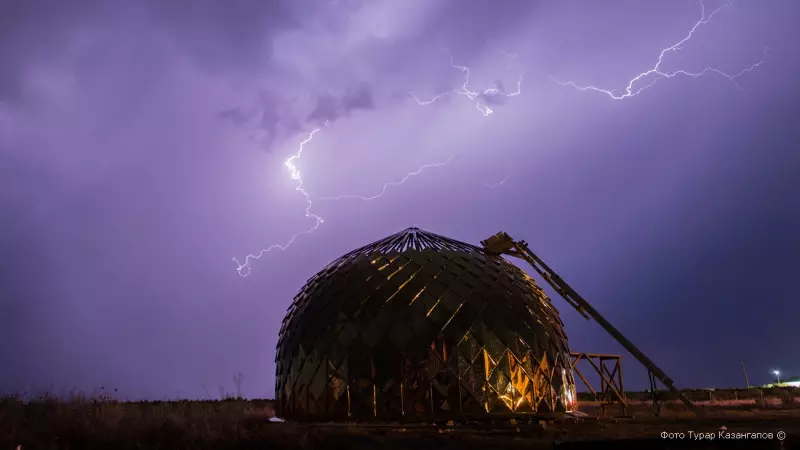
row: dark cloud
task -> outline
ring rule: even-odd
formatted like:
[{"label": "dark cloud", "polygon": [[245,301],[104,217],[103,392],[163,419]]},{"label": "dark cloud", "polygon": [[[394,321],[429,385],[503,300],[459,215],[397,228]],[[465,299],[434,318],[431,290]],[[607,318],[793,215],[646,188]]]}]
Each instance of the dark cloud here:
[{"label": "dark cloud", "polygon": [[[187,55],[197,65],[211,72],[241,73],[265,67],[272,53],[271,41],[275,33],[296,27],[298,23],[294,17],[297,12],[289,3],[282,1],[268,1],[234,0],[222,2],[212,0],[180,1],[107,2],[95,0],[80,0],[65,2],[54,0],[12,0],[0,3],[0,100],[19,100],[24,90],[27,71],[32,65],[60,63],[65,59],[86,57],[87,47],[97,53],[97,43],[107,44],[100,50],[106,55],[112,54],[120,43],[141,40],[152,35],[166,37],[180,54]],[[103,58],[103,54],[93,54],[92,58]]]},{"label": "dark cloud", "polygon": [[346,94],[342,100],[342,105],[345,111],[349,112],[360,109],[365,110],[371,110],[375,109],[374,101],[371,89],[367,84],[361,84],[352,91]]},{"label": "dark cloud", "polygon": [[153,21],[174,38],[179,48],[186,52],[203,68],[213,71],[226,70],[232,67],[247,70],[262,68],[272,54],[271,39],[275,33],[299,26],[288,3],[284,1],[264,1],[244,0],[222,1],[211,0],[166,2],[157,0],[151,0],[146,3],[146,11]]},{"label": "dark cloud", "polygon": [[302,124],[293,111],[297,98],[284,99],[278,92],[263,90],[259,94],[251,105],[228,108],[220,111],[215,116],[224,121],[228,121],[241,128],[245,132],[254,131],[261,132],[262,136],[256,139],[268,152],[276,139],[289,137],[302,130]]},{"label": "dark cloud", "polygon": [[216,116],[222,120],[231,122],[246,132],[255,130],[260,132],[264,135],[257,141],[269,151],[272,145],[278,140],[288,138],[303,130],[303,122],[315,126],[320,126],[324,124],[330,124],[343,117],[347,117],[353,112],[359,110],[372,110],[376,109],[371,87],[365,83],[359,83],[339,97],[329,93],[317,94],[314,108],[303,118],[294,108],[298,102],[297,98],[284,99],[280,93],[272,91],[262,91],[251,105],[229,108],[219,111]]},{"label": "dark cloud", "polygon": [[341,101],[330,94],[321,94],[317,96],[315,108],[310,112],[306,118],[306,121],[315,125],[321,125],[325,123],[332,123],[342,115]]},{"label": "dark cloud", "polygon": [[242,108],[229,108],[221,111],[217,113],[217,117],[224,120],[228,120],[239,126],[242,126],[250,122],[253,118],[254,114],[250,113]]},{"label": "dark cloud", "polygon": [[361,83],[357,87],[349,89],[344,95],[338,98],[330,94],[322,94],[317,97],[316,106],[307,117],[306,121],[316,125],[320,125],[326,123],[332,123],[342,117],[349,116],[353,111],[360,110],[373,110],[375,107],[371,87],[365,83]]}]

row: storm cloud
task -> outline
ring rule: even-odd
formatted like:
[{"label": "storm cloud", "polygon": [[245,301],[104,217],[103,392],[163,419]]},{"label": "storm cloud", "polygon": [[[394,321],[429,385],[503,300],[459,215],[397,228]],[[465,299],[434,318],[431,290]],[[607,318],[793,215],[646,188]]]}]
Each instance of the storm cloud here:
[{"label": "storm cloud", "polygon": [[317,96],[316,107],[308,114],[307,121],[315,125],[331,124],[342,116],[346,116],[357,110],[371,110],[376,108],[373,99],[369,86],[363,84],[347,93],[345,93],[340,99],[330,94],[322,94]]},{"label": "storm cloud", "polygon": [[[800,343],[791,336],[798,307],[791,301],[800,212],[791,195],[797,191],[797,94],[797,29],[789,18],[797,2],[737,2],[696,35],[696,39],[667,61],[670,68],[740,70],[772,51],[759,69],[737,80],[741,90],[720,76],[663,80],[640,96],[622,101],[552,83],[552,77],[622,89],[633,76],[652,66],[661,48],[679,39],[698,18],[697,1],[602,5],[595,2],[470,1],[155,1],[128,2],[32,0],[3,2],[0,8],[0,255],[0,391],[20,391],[38,387],[91,392],[102,384],[129,398],[202,397],[244,372],[243,392],[250,396],[272,396],[276,335],[287,306],[303,283],[329,261],[355,247],[412,225],[474,243],[502,229],[526,241],[680,383],[699,386],[737,383],[741,355],[754,355],[747,368],[783,364],[783,371],[800,370],[779,359]],[[558,302],[576,350],[614,353],[622,350],[609,338]],[[385,193],[374,200],[313,201],[310,210],[326,220],[316,232],[291,237],[314,226],[306,200],[283,163],[316,128],[322,128],[293,161],[310,199]],[[289,242],[254,261],[251,276],[241,278],[232,259]],[[474,98],[457,94],[465,79],[440,50],[445,47],[470,71],[469,88],[484,95]],[[447,91],[450,95],[423,107],[410,95],[428,99]],[[764,333],[741,334],[754,323],[770,323]],[[488,118],[475,109],[481,100],[495,109]],[[511,98],[497,94],[513,92],[523,71],[522,94]],[[454,157],[448,165],[419,171],[420,166]],[[629,379],[647,379],[631,363]],[[508,181],[490,190],[484,186],[502,179]]]}]

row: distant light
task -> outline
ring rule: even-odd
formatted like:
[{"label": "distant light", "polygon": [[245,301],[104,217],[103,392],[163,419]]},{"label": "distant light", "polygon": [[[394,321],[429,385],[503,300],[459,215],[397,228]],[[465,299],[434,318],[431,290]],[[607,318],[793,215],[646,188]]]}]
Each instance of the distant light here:
[{"label": "distant light", "polygon": [[778,370],[773,370],[772,373],[776,376],[780,376],[780,371]]}]

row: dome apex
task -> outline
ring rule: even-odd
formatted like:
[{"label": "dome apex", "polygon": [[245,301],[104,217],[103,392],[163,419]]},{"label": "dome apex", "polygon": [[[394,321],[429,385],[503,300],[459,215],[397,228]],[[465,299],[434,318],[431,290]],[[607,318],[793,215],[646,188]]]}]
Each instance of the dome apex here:
[{"label": "dome apex", "polygon": [[308,281],[295,298],[283,322],[276,351],[276,397],[278,413],[285,418],[305,420],[446,420],[570,409],[574,386],[568,343],[559,315],[541,288],[521,270],[500,256],[486,254],[482,248],[412,227],[355,250],[335,260]]}]

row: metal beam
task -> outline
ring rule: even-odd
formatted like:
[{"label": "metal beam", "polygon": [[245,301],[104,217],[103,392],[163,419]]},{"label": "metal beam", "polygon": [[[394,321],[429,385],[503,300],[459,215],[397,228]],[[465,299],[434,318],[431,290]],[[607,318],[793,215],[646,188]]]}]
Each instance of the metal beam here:
[{"label": "metal beam", "polygon": [[587,319],[592,318],[602,327],[633,356],[648,369],[651,374],[660,381],[671,391],[692,411],[697,411],[691,401],[675,387],[673,381],[651,360],[584,299],[556,273],[529,249],[526,241],[515,241],[506,232],[501,232],[481,242],[487,252],[497,254],[504,254],[517,257],[526,260],[542,278],[572,306]]}]

